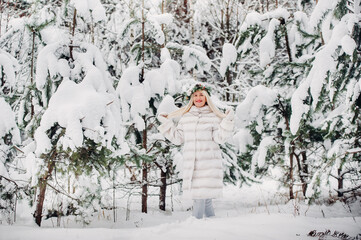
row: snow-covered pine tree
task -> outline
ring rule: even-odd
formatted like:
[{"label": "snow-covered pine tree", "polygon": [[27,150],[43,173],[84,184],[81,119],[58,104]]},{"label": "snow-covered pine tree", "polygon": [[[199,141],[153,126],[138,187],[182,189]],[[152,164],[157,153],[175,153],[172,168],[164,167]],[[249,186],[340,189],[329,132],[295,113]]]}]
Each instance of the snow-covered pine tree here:
[{"label": "snow-covered pine tree", "polygon": [[[123,119],[129,123],[128,138],[129,144],[131,151],[126,157],[128,168],[132,173],[131,181],[134,183],[139,183],[142,190],[142,212],[147,212],[147,203],[149,186],[159,186],[161,190],[160,197],[160,208],[165,211],[166,176],[169,172],[171,166],[169,158],[164,162],[159,159],[167,159],[163,156],[170,153],[159,148],[159,140],[152,135],[159,132],[156,129],[156,116],[158,106],[165,93],[176,94],[179,90],[181,84],[177,82],[180,74],[180,67],[177,62],[171,59],[169,51],[163,48],[165,43],[165,38],[164,27],[172,21],[172,16],[167,13],[161,13],[161,9],[150,2],[139,1],[132,3],[137,5],[132,7],[140,11],[132,11],[130,20],[124,23],[120,31],[121,42],[127,42],[126,39],[132,40],[123,46],[124,51],[130,49],[130,58],[128,58],[127,67],[123,72],[118,84],[117,89],[121,102]],[[161,176],[156,176],[159,171]],[[139,171],[139,174],[132,174]]]},{"label": "snow-covered pine tree", "polygon": [[[290,79],[297,79],[298,75],[289,71],[289,69],[294,67],[292,59],[286,25],[290,15],[286,9],[278,8],[278,9],[262,14],[256,12],[250,13],[245,17],[245,20],[241,27],[240,35],[237,41],[239,63],[248,60],[243,67],[247,70],[241,75],[248,76],[241,80],[239,80],[244,87],[250,89],[244,101],[237,108],[237,113],[239,120],[239,130],[235,137],[240,150],[241,158],[246,162],[252,162],[251,167],[251,173],[256,175],[271,174],[271,171],[264,171],[272,165],[276,167],[285,164],[279,170],[287,167],[286,160],[282,155],[282,148],[289,140],[281,135],[285,132],[289,131],[289,108],[286,101],[282,100],[289,98],[289,89],[286,85],[290,85],[292,90],[293,83]],[[289,167],[289,174],[282,173],[278,176],[289,176],[289,180],[286,179],[280,180],[284,182],[290,182],[290,197],[293,198],[293,167]],[[272,150],[276,153],[273,157],[267,154],[267,149],[271,146],[275,146]],[[280,86],[273,90],[267,88],[261,85],[255,84],[262,84],[271,88],[275,87],[279,84]],[[289,161],[293,162],[293,152],[289,156]],[[291,77],[286,78],[281,74],[289,74]],[[259,46],[258,52],[255,51],[254,46]],[[258,56],[257,63],[254,56]],[[286,150],[286,158],[289,152]],[[247,80],[251,78],[254,82]],[[259,146],[257,150],[254,146]],[[261,168],[256,169],[256,165]],[[289,166],[293,166],[292,162]],[[283,96],[283,98],[277,96]]]},{"label": "snow-covered pine tree", "polygon": [[[36,96],[36,90],[34,90],[34,65],[40,33],[42,29],[54,20],[54,15],[47,7],[43,8],[39,7],[39,4],[31,4],[23,2],[14,2],[8,1],[8,6],[7,10],[13,13],[6,18],[6,27],[1,29],[4,31],[0,39],[0,45],[2,49],[3,58],[5,70],[2,75],[2,80],[3,89],[2,93],[6,93],[5,98],[12,107],[22,134],[22,142],[26,144],[33,134],[38,124],[34,115],[34,111],[37,101],[32,98]],[[12,184],[17,187],[15,189],[16,198],[15,205],[18,200],[31,201],[33,193],[34,193],[30,186],[31,173],[32,165],[24,157],[24,149],[20,150],[22,144],[20,138],[16,142],[18,151],[16,155],[11,151],[12,158],[7,158],[6,168],[8,171],[8,179],[13,181],[9,185],[9,189]],[[14,69],[9,68],[16,65],[16,76]],[[10,165],[9,159],[12,160]],[[13,115],[7,114],[9,117]]]},{"label": "snow-covered pine tree", "polygon": [[[338,196],[342,197],[344,193],[354,193],[360,191],[359,171],[360,155],[359,151],[360,141],[359,130],[360,126],[359,117],[359,109],[360,87],[358,83],[360,78],[360,57],[358,53],[360,46],[359,31],[360,27],[360,18],[358,14],[348,13],[347,1],[337,1],[331,9],[325,1],[320,1],[310,18],[311,26],[316,24],[316,29],[322,32],[324,46],[317,50],[313,64],[307,77],[300,85],[292,97],[292,108],[298,108],[291,116],[291,132],[300,132],[304,129],[307,122],[311,120],[310,125],[323,135],[322,151],[318,151],[320,158],[314,165],[318,167],[310,182],[310,191],[306,194],[310,197],[316,197],[322,192],[322,188],[328,187],[330,194],[335,194],[335,188]],[[308,97],[309,101],[305,101]]]},{"label": "snow-covered pine tree", "polygon": [[[61,23],[55,23],[59,27],[55,30],[64,34],[53,41],[48,41],[39,53],[36,69],[36,87],[41,93],[41,100],[40,105],[44,107],[39,113],[41,117],[40,125],[35,132],[35,147],[33,155],[38,171],[39,179],[33,179],[33,184],[39,185],[35,215],[36,223],[40,226],[43,215],[47,218],[57,216],[59,221],[61,216],[68,215],[77,215],[81,219],[87,222],[87,217],[104,207],[112,204],[110,191],[112,183],[109,169],[128,147],[124,145],[120,111],[120,105],[114,89],[106,71],[106,65],[98,48],[91,44],[84,42],[85,36],[81,34],[81,25],[76,25],[78,18],[88,21],[95,19],[100,22],[103,9],[99,1],[93,1],[86,9],[80,2],[71,2],[62,6],[67,11],[73,11],[70,32],[65,29]],[[51,37],[45,33],[44,37]]]},{"label": "snow-covered pine tree", "polygon": [[8,53],[0,49],[0,80],[1,84],[0,91],[0,117],[1,115],[0,124],[0,193],[0,219],[10,224],[16,221],[16,210],[17,198],[20,196],[23,185],[14,180],[14,178],[17,174],[16,161],[15,159],[18,148],[15,146],[21,144],[20,133],[15,120],[15,115],[8,102],[11,102],[15,91],[16,67],[18,64],[16,60]]},{"label": "snow-covered pine tree", "polygon": [[[274,96],[266,102],[261,102],[256,88],[250,91],[244,102],[238,107],[237,112],[240,121],[241,131],[245,126],[254,138],[244,139],[245,147],[250,141],[258,148],[252,158],[253,162],[252,166],[258,165],[258,169],[253,169],[275,177],[288,186],[291,199],[296,196],[298,186],[304,197],[317,197],[323,190],[319,187],[336,186],[329,179],[330,175],[336,177],[340,188],[339,194],[343,191],[341,183],[344,175],[349,175],[351,180],[346,181],[350,184],[349,190],[358,189],[357,176],[351,174],[356,172],[358,137],[352,135],[350,144],[350,135],[344,134],[351,132],[342,128],[338,131],[330,131],[329,127],[335,128],[338,121],[345,122],[345,116],[351,116],[347,122],[353,122],[345,128],[356,131],[358,124],[354,117],[358,108],[351,107],[356,103],[359,95],[357,81],[359,74],[355,67],[359,61],[354,53],[357,45],[353,39],[358,28],[357,17],[337,13],[345,2],[340,1],[334,9],[327,1],[319,1],[312,13],[309,21],[306,13],[299,11],[294,13],[294,19],[287,20],[286,16],[269,21],[268,31],[260,42],[260,64],[263,69],[262,73],[266,80],[261,82],[274,90],[267,96]],[[246,16],[246,24],[249,19],[257,20],[254,16]],[[342,142],[348,144],[343,151],[340,147]],[[331,123],[335,114],[337,120],[333,126]],[[351,112],[341,117],[337,110],[343,113]],[[250,119],[244,116],[245,112],[249,112]],[[344,172],[341,168],[348,162]],[[339,166],[335,169],[333,161]],[[245,43],[246,36],[240,42]],[[341,157],[335,157],[341,151]],[[344,106],[345,98],[348,105]],[[351,149],[348,154],[347,149]]]}]

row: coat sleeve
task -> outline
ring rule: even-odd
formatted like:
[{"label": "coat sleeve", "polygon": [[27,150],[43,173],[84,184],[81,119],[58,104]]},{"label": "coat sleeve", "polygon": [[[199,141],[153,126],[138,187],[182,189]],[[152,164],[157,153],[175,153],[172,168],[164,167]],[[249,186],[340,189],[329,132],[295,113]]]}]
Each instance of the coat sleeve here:
[{"label": "coat sleeve", "polygon": [[230,120],[225,118],[219,123],[218,121],[214,123],[213,132],[212,130],[213,139],[216,143],[220,144],[224,144],[228,138],[232,136],[234,125],[234,120]]},{"label": "coat sleeve", "polygon": [[163,120],[161,125],[158,128],[159,132],[165,137],[169,140],[176,145],[181,145],[184,141],[183,128],[181,123],[180,121],[176,127],[174,123],[171,119],[165,119],[167,120]]}]

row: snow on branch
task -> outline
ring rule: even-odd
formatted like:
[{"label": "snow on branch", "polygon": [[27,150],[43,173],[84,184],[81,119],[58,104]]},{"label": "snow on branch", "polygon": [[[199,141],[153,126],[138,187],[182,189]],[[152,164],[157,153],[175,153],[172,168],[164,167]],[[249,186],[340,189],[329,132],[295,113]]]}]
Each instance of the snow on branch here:
[{"label": "snow on branch", "polygon": [[113,137],[121,137],[120,121],[120,114],[117,112],[119,107],[112,108],[113,104],[109,105],[108,104],[112,98],[111,94],[97,92],[92,86],[85,83],[81,83],[77,84],[71,81],[63,81],[55,93],[50,100],[49,105],[42,118],[40,125],[35,134],[35,139],[37,144],[36,151],[37,156],[50,150],[52,145],[51,140],[47,134],[47,131],[57,124],[65,131],[64,135],[60,136],[58,143],[64,149],[68,149],[75,150],[83,145],[84,137],[94,140],[94,142],[101,143],[102,145],[112,149],[111,144]]},{"label": "snow on branch", "polygon": [[237,56],[237,51],[235,47],[231,44],[229,43],[225,43],[223,46],[221,63],[220,65],[220,69],[219,71],[222,77],[224,77],[227,70],[230,65],[236,62]]},{"label": "snow on branch", "polygon": [[263,68],[270,63],[271,63],[272,59],[275,55],[275,46],[274,37],[276,29],[279,25],[280,21],[276,19],[272,19],[269,25],[267,34],[261,39],[260,44],[259,52],[260,56],[260,64],[261,68]]},{"label": "snow on branch", "polygon": [[257,163],[258,167],[262,168],[264,166],[268,149],[270,146],[275,144],[275,142],[273,138],[273,136],[270,136],[263,138],[255,154],[253,155],[252,160],[252,169]]},{"label": "snow on branch", "polygon": [[[51,82],[62,80],[64,81],[71,80],[78,82],[83,81],[92,86],[98,91],[116,92],[115,91],[110,81],[106,76],[106,65],[102,57],[102,55],[99,49],[93,45],[88,43],[80,43],[76,49],[73,49],[73,54],[74,58],[73,67],[71,68],[66,56],[69,56],[69,40],[66,41],[61,41],[47,45],[39,52],[36,70],[36,85],[38,89],[42,91],[42,96],[44,104],[48,103],[46,91],[46,86],[49,85],[48,80],[49,78]],[[52,93],[54,93],[56,89],[51,87]],[[86,75],[82,80],[81,76],[84,74]]]},{"label": "snow on branch", "polygon": [[277,93],[273,90],[266,87],[262,85],[258,85],[250,90],[247,95],[244,101],[237,106],[236,110],[236,114],[240,122],[240,126],[246,127],[252,120],[257,119],[261,112],[262,106],[272,106],[277,99]]},{"label": "snow on branch", "polygon": [[[15,85],[15,72],[18,66],[18,64],[17,60],[8,53],[0,49],[0,67],[4,68],[3,69],[3,71],[0,71],[0,78],[2,79],[6,79],[6,81],[5,82],[9,85],[7,86],[14,87]],[[6,78],[3,77],[3,73],[6,77]]]},{"label": "snow on branch", "polygon": [[156,42],[161,45],[162,44],[164,44],[165,40],[165,36],[163,31],[162,30],[161,24],[170,24],[173,20],[173,16],[169,13],[165,13],[167,14],[155,15],[148,14],[147,17],[148,22],[152,27],[153,32]]},{"label": "snow on branch", "polygon": [[241,27],[240,28],[240,32],[243,32],[253,25],[257,25],[263,28],[267,28],[267,22],[268,20],[277,19],[283,18],[285,21],[289,18],[290,14],[286,9],[282,8],[277,8],[276,10],[268,12],[264,14],[261,14],[257,12],[252,12],[248,13]]},{"label": "snow on branch", "polygon": [[[73,61],[69,57],[69,42],[57,42],[59,43],[50,44],[43,48],[39,54],[37,68],[36,83],[37,87],[41,90],[44,103],[47,103],[47,98],[50,98],[48,106],[43,115],[39,127],[35,133],[36,149],[35,153],[39,157],[42,153],[46,153],[52,149],[54,142],[57,148],[76,150],[75,149],[82,146],[85,137],[108,148],[114,150],[112,144],[113,138],[117,139],[118,146],[123,146],[123,130],[120,123],[122,122],[121,115],[119,111],[120,105],[111,82],[106,73],[107,66],[102,57],[100,50],[92,44],[84,43],[78,44],[78,48],[73,50]],[[62,81],[56,90],[55,86],[51,88],[54,93],[48,96],[47,89],[54,81]],[[49,129],[56,132],[51,137],[49,134]],[[58,140],[54,141],[55,136]]]},{"label": "snow on branch", "polygon": [[1,115],[0,122],[0,145],[4,144],[4,139],[3,139],[7,134],[11,134],[12,136],[12,143],[16,144],[20,144],[21,140],[20,137],[20,133],[15,121],[15,115],[12,110],[9,104],[1,97],[0,98],[0,117]]},{"label": "snow on branch", "polygon": [[212,64],[205,51],[203,48],[195,45],[185,46],[183,46],[179,44],[171,42],[170,42],[165,46],[169,49],[172,49],[176,51],[182,52],[182,60],[185,65],[187,71],[188,71],[197,67],[197,71],[200,72],[205,71],[209,71],[210,68]]},{"label": "snow on branch", "polygon": [[[295,135],[299,128],[299,124],[304,113],[311,107],[303,103],[308,95],[308,91],[309,89],[312,97],[312,108],[315,109],[318,103],[321,92],[324,84],[328,78],[328,74],[334,72],[336,69],[337,61],[333,56],[339,46],[343,46],[343,42],[350,42],[349,36],[352,32],[353,26],[359,19],[354,15],[345,15],[337,25],[333,29],[331,38],[328,43],[315,54],[315,59],[312,67],[307,77],[300,85],[293,94],[291,100],[292,112],[290,124],[291,133]],[[346,49],[346,53],[351,51],[351,49]]]},{"label": "snow on branch", "polygon": [[99,0],[71,0],[70,3],[72,5],[76,8],[79,15],[84,18],[88,22],[92,20],[95,22],[98,22],[106,19],[106,15],[105,10],[103,6]]},{"label": "snow on branch", "polygon": [[316,28],[317,26],[323,18],[326,13],[335,8],[335,7],[340,0],[319,0],[312,13],[310,17],[310,25],[312,28]]},{"label": "snow on branch", "polygon": [[178,81],[180,74],[180,67],[178,63],[170,58],[169,52],[167,48],[163,48],[161,52],[161,58],[163,62],[159,68],[155,68],[150,70],[145,73],[144,80],[141,84],[139,80],[139,75],[141,70],[141,66],[137,66],[131,65],[125,70],[118,84],[116,91],[121,100],[122,115],[124,121],[134,121],[138,130],[143,130],[145,126],[144,121],[141,116],[145,115],[149,106],[149,99],[157,95],[162,96],[167,92],[170,94],[175,94],[180,87]]}]

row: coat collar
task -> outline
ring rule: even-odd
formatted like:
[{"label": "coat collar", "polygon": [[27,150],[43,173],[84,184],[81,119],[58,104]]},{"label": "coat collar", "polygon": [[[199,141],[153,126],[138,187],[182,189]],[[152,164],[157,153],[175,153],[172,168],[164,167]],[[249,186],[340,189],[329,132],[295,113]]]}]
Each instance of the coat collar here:
[{"label": "coat collar", "polygon": [[189,111],[190,113],[195,114],[200,114],[198,113],[207,114],[212,112],[212,111],[208,105],[206,105],[202,107],[199,108],[194,105],[193,105]]}]

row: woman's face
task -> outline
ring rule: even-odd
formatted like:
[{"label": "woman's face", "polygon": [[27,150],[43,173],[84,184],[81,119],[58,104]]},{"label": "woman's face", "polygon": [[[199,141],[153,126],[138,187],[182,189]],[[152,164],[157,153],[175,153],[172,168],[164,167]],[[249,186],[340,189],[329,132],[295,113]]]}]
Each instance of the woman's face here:
[{"label": "woman's face", "polygon": [[206,101],[206,97],[203,93],[203,92],[199,90],[200,91],[197,91],[193,93],[194,95],[193,102],[195,106],[199,108],[199,107],[203,107],[205,105]]}]

